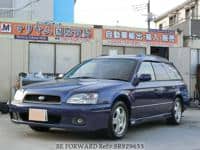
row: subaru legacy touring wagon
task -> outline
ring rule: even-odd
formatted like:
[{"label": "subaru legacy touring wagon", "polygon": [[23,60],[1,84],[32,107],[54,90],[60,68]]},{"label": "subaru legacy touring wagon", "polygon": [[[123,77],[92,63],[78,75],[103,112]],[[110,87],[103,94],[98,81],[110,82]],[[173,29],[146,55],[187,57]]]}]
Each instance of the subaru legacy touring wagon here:
[{"label": "subaru legacy touring wagon", "polygon": [[29,85],[24,87],[16,92],[14,99],[10,106],[10,112],[11,120],[16,123],[29,125],[32,130],[39,131],[47,131],[52,128],[60,128],[75,131],[94,131],[99,130],[106,131],[109,137],[116,139],[124,137],[128,129],[128,126],[138,124],[146,121],[150,121],[160,119],[166,119],[166,122],[177,125],[181,123],[182,114],[189,103],[188,93],[187,88],[183,81],[182,77],[173,64],[166,59],[154,56],[139,56],[126,55],[122,56],[104,56],[88,60],[74,67],[61,78],[51,81]]}]

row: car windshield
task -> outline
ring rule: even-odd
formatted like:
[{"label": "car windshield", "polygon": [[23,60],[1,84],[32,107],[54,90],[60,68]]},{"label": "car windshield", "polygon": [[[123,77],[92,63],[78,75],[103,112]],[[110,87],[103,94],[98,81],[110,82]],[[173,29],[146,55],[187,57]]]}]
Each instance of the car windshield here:
[{"label": "car windshield", "polygon": [[112,58],[114,59],[94,59],[81,64],[75,67],[64,76],[64,79],[75,78],[85,79],[89,78],[100,79],[119,80],[127,81],[131,79],[130,78],[135,68],[136,64],[136,60],[130,59],[116,59]]}]

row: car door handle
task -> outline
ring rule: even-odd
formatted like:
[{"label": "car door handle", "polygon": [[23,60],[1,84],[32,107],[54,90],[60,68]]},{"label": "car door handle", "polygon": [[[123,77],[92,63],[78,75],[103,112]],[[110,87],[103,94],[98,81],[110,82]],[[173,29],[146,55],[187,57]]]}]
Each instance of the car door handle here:
[{"label": "car door handle", "polygon": [[154,92],[157,93],[161,93],[162,91],[158,89],[154,89]]},{"label": "car door handle", "polygon": [[176,89],[176,86],[172,86],[171,89]]},{"label": "car door handle", "polygon": [[154,92],[157,94],[163,94],[163,93],[165,89],[163,88],[158,88],[154,89]]}]

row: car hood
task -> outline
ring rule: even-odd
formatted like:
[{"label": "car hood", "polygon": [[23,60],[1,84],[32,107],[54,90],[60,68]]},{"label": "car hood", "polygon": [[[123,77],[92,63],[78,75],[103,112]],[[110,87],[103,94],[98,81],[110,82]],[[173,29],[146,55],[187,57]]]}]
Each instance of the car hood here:
[{"label": "car hood", "polygon": [[29,93],[37,93],[54,94],[59,95],[68,93],[69,92],[98,92],[101,90],[105,90],[108,88],[110,88],[118,86],[125,84],[128,84],[128,82],[115,80],[111,80],[93,79],[68,79],[66,80],[55,80],[47,82],[38,83],[29,85],[24,87],[25,91]]}]

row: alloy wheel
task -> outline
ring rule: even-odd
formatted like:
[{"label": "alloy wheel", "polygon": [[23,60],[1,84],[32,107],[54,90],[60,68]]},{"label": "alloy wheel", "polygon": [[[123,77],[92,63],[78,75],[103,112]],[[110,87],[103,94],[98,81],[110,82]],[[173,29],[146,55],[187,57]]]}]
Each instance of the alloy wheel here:
[{"label": "alloy wheel", "polygon": [[118,106],[115,110],[113,114],[112,122],[113,128],[114,131],[116,135],[121,135],[124,131],[126,129],[127,119],[127,115],[125,110],[122,106]]},{"label": "alloy wheel", "polygon": [[174,111],[174,116],[177,122],[179,123],[181,120],[182,114],[182,110],[181,105],[179,101],[177,101],[175,102]]}]

